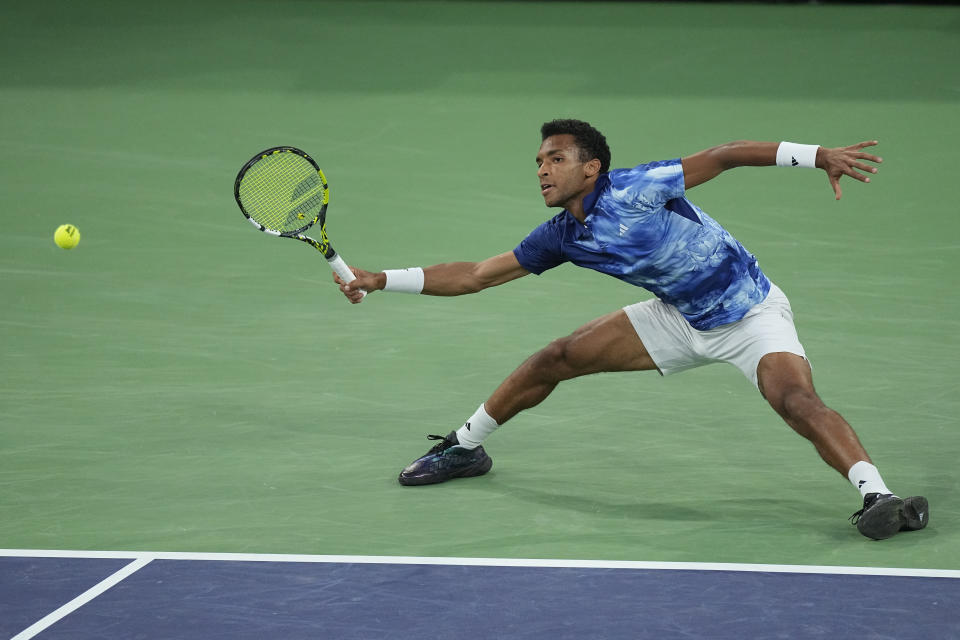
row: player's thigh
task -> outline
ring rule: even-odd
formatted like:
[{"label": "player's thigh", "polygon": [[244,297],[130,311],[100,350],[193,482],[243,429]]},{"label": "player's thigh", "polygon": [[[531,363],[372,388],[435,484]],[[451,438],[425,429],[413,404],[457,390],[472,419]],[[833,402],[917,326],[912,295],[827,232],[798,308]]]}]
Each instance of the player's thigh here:
[{"label": "player's thigh", "polygon": [[608,371],[654,370],[656,366],[625,312],[621,309],[596,319],[580,327],[569,336],[556,342],[556,346],[562,350],[564,362],[579,374],[594,373]]},{"label": "player's thigh", "polygon": [[783,352],[767,353],[760,361],[757,367],[758,386],[762,394],[778,413],[783,413],[788,397],[792,394],[815,395],[811,367],[806,359],[793,353]]}]

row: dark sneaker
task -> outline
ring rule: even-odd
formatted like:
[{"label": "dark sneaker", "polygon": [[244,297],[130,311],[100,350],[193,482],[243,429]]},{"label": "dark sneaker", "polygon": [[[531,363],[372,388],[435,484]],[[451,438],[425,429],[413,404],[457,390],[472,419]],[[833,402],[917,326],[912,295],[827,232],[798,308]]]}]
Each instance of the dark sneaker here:
[{"label": "dark sneaker", "polygon": [[401,485],[421,485],[439,483],[455,478],[477,476],[487,473],[492,466],[492,460],[481,446],[471,450],[460,446],[455,431],[446,436],[428,435],[428,439],[441,441],[422,456],[403,469],[398,478]]},{"label": "dark sneaker", "polygon": [[864,498],[863,508],[851,516],[850,521],[857,526],[859,532],[865,536],[877,540],[889,538],[900,531],[917,530],[922,529],[927,525],[929,518],[928,502],[926,498],[918,496],[903,499],[891,494],[868,493]]}]

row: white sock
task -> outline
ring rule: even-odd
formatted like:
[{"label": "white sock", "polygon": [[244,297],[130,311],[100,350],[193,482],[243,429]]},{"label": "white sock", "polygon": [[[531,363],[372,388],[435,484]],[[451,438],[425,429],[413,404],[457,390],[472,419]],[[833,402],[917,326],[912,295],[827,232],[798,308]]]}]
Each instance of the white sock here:
[{"label": "white sock", "polygon": [[457,437],[460,445],[468,449],[473,449],[481,445],[484,440],[495,430],[499,427],[496,421],[488,415],[482,403],[477,410],[465,424],[457,430]]},{"label": "white sock", "polygon": [[852,466],[848,472],[847,476],[854,487],[858,489],[863,497],[869,493],[892,494],[883,481],[876,467],[868,462],[864,461],[859,461]]}]

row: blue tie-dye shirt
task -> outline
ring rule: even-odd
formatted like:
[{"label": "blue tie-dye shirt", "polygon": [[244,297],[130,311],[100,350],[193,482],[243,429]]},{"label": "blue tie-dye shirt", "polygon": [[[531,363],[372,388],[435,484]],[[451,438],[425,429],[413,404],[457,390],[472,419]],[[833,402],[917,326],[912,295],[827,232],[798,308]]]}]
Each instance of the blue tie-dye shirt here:
[{"label": "blue tie-dye shirt", "polygon": [[618,169],[599,176],[594,191],[584,199],[585,223],[581,224],[566,210],[534,229],[513,251],[519,262],[528,271],[538,274],[568,261],[607,274],[648,290],[665,302],[676,307],[695,329],[706,330],[741,319],[751,307],[765,299],[770,289],[770,282],[761,270],[757,261],[734,237],[704,212],[684,198],[684,177],[680,159],[638,165],[632,169]]}]

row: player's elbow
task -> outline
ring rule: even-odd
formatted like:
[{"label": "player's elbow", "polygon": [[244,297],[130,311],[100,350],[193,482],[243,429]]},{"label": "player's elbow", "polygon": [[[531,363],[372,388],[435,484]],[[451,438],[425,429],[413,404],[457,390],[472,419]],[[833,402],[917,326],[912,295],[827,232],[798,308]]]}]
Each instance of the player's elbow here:
[{"label": "player's elbow", "polygon": [[478,279],[470,278],[463,281],[459,289],[459,294],[473,294],[479,292],[488,287]]},{"label": "player's elbow", "polygon": [[717,173],[731,169],[742,165],[744,151],[745,151],[751,141],[743,140],[729,142],[712,148],[707,151],[714,167]]},{"label": "player's elbow", "polygon": [[477,293],[492,285],[484,278],[482,273],[477,269],[475,264],[464,263],[460,263],[456,270],[455,277],[448,279],[442,287],[437,288],[440,295],[445,295],[456,296]]},{"label": "player's elbow", "polygon": [[500,285],[530,273],[520,266],[513,254],[509,252],[480,262],[469,263],[465,262],[446,265],[444,272],[448,277],[446,282],[450,285],[443,295],[460,295],[480,292],[488,288]]},{"label": "player's elbow", "polygon": [[498,283],[476,270],[472,270],[467,276],[462,283],[463,293],[468,294],[477,293],[485,289],[496,285]]},{"label": "player's elbow", "polygon": [[466,289],[465,293],[476,293],[497,285],[503,282],[498,273],[488,268],[482,263],[474,263],[465,275],[464,281],[463,285]]}]

